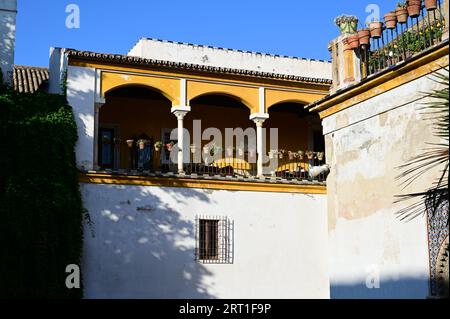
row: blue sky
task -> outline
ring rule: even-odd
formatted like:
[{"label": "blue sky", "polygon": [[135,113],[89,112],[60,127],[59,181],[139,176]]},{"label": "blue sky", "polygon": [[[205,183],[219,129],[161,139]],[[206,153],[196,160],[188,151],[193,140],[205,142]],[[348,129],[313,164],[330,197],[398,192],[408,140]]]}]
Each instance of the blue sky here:
[{"label": "blue sky", "polygon": [[[48,66],[49,47],[55,46],[100,52],[125,54],[142,36],[146,37],[260,52],[329,60],[328,42],[339,34],[332,20],[340,14],[344,13],[357,15],[363,22],[367,16],[366,7],[370,4],[377,4],[383,13],[395,8],[397,1],[387,0],[326,0],[318,1],[296,0],[279,0],[275,1],[255,0],[132,0],[125,1],[108,0],[18,0],[18,7],[15,63],[23,65]],[[66,5],[77,4],[80,9],[80,29],[66,29]]]}]

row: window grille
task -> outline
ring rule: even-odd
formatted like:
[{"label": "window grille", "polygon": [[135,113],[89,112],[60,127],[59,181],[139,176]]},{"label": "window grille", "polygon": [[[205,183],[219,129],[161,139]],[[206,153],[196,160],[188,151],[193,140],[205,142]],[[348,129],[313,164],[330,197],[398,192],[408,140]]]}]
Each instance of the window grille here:
[{"label": "window grille", "polygon": [[198,262],[205,263],[228,264],[233,263],[233,222],[225,217],[218,217],[196,216],[196,241],[195,258]]}]

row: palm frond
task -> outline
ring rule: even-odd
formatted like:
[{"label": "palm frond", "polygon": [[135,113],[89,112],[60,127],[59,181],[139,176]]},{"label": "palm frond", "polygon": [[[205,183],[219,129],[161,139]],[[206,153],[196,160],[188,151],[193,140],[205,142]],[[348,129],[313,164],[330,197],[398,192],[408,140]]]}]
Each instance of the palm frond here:
[{"label": "palm frond", "polygon": [[[425,119],[433,121],[433,135],[448,142],[444,143],[430,144],[434,146],[424,150],[422,154],[414,157],[406,163],[398,167],[402,172],[395,179],[400,181],[404,189],[413,183],[431,169],[441,167],[439,178],[425,191],[396,196],[396,203],[407,201],[415,200],[413,203],[397,212],[400,219],[408,221],[413,219],[428,212],[432,215],[432,217],[436,216],[442,204],[448,201],[449,143],[449,70],[446,68],[443,73],[434,73],[431,79],[442,87],[441,89],[435,89],[423,94],[423,98],[427,98],[431,102],[424,102],[419,110],[424,112]],[[447,225],[449,224],[449,220],[447,220]]]}]

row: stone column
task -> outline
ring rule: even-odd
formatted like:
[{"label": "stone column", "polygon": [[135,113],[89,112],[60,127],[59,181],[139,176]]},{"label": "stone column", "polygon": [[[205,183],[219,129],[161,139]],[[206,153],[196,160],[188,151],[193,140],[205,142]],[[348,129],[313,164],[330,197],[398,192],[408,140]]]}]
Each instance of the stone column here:
[{"label": "stone column", "polygon": [[263,125],[265,121],[269,118],[269,114],[265,113],[261,113],[257,114],[251,114],[250,118],[256,125],[256,132],[257,154],[257,176],[261,178],[262,176],[263,178],[263,165],[264,151],[263,147],[265,143],[264,142],[265,137],[263,133]]},{"label": "stone column", "polygon": [[190,111],[190,107],[188,106],[175,106],[177,107],[172,107],[171,111],[177,118],[178,124],[177,128],[178,144],[177,142],[178,148],[177,162],[178,168],[178,173],[181,174],[185,174],[183,166],[184,162],[184,135],[183,137],[184,129],[184,125],[183,121],[186,114]]}]

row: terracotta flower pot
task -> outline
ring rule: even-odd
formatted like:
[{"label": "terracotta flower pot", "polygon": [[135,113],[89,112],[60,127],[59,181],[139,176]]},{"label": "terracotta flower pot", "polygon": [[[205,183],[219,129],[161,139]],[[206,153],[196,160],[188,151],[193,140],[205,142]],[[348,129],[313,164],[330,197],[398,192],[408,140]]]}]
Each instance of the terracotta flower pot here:
[{"label": "terracotta flower pot", "polygon": [[349,47],[349,48],[353,49],[357,49],[359,46],[359,38],[358,34],[354,34],[356,35],[352,35],[347,38],[347,43]]},{"label": "terracotta flower pot", "polygon": [[425,0],[425,6],[428,11],[431,11],[437,9],[437,0]]},{"label": "terracotta flower pot", "polygon": [[324,152],[318,152],[317,154],[317,158],[320,162],[321,161],[324,159]]},{"label": "terracotta flower pot", "polygon": [[351,50],[351,48],[348,42],[348,38],[345,38],[342,40],[343,46],[344,51]]},{"label": "terracotta flower pot", "polygon": [[290,151],[288,153],[289,160],[293,160],[295,157],[295,153],[294,153]]},{"label": "terracotta flower pot", "polygon": [[361,45],[369,45],[370,43],[370,30],[368,29],[362,29],[358,31],[359,43]]},{"label": "terracotta flower pot", "polygon": [[126,142],[129,148],[132,148],[133,146],[134,140],[126,140]]},{"label": "terracotta flower pot", "polygon": [[307,150],[306,155],[308,159],[308,160],[312,160],[314,157],[314,152],[310,151],[308,151]]},{"label": "terracotta flower pot", "polygon": [[402,23],[402,24],[407,22],[408,16],[408,12],[406,8],[402,7],[398,7],[395,11],[398,23]]},{"label": "terracotta flower pot", "polygon": [[374,38],[380,38],[382,33],[382,29],[383,23],[381,22],[373,22],[369,24],[370,32],[371,37]]},{"label": "terracotta flower pot", "polygon": [[407,8],[408,14],[411,17],[417,17],[420,15],[421,7],[421,0],[408,0]]},{"label": "terracotta flower pot", "polygon": [[384,15],[385,24],[387,29],[395,29],[397,22],[397,17],[395,12],[391,12]]}]

